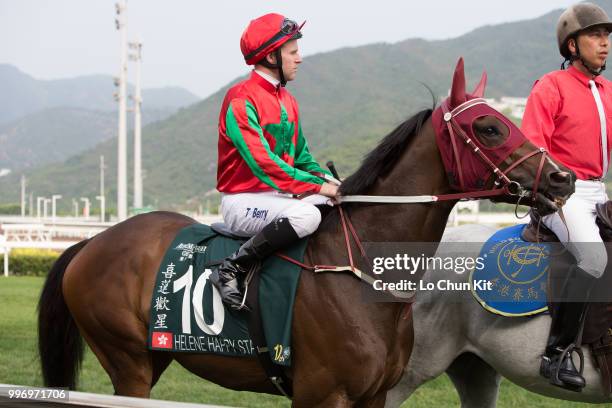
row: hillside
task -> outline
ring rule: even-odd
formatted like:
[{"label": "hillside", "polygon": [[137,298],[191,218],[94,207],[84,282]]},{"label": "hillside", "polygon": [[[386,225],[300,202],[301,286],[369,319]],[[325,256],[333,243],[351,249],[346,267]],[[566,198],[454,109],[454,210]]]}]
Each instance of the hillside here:
[{"label": "hillside", "polygon": [[[5,123],[46,109],[58,107],[67,107],[101,111],[116,111],[117,105],[112,96],[115,89],[112,77],[107,75],[93,75],[74,78],[53,80],[38,80],[8,64],[0,64],[0,84],[2,84],[2,98],[0,98],[0,123]],[[170,109],[174,110],[197,102],[199,98],[185,89],[177,87],[167,87],[165,88],[143,88],[142,93],[143,99],[146,103],[147,108],[166,110]],[[129,84],[128,93],[132,92],[133,86]]]},{"label": "hillside", "polygon": [[[3,87],[3,96],[0,100],[0,169],[8,169],[12,171],[62,161],[93,147],[117,134],[117,104],[112,97],[114,89],[112,77],[102,75],[56,80],[37,80],[11,65],[0,63],[0,83]],[[143,125],[167,118],[181,108],[196,102],[199,98],[182,88],[173,87],[143,89]],[[130,115],[128,119],[128,128],[132,125],[133,119]],[[128,94],[133,91],[130,85]]]},{"label": "hillside", "polygon": [[[488,96],[526,96],[533,82],[545,72],[558,68],[561,60],[556,51],[553,28],[561,10],[530,20],[483,27],[456,38],[438,41],[412,39],[393,44],[379,43],[318,54],[305,58],[296,81],[288,86],[300,102],[304,130],[316,158],[321,162],[332,158],[337,164],[341,175],[345,176],[357,167],[363,154],[387,133],[418,110],[432,106],[432,97],[422,83],[430,87],[436,96],[447,94],[450,85],[452,70],[459,56],[464,56],[469,87],[473,86],[484,68],[489,74]],[[166,208],[189,207],[202,201],[204,193],[214,187],[216,174],[217,117],[221,100],[229,84],[212,96],[179,112],[166,120],[149,125],[144,130],[143,163],[147,176],[144,182],[146,203]],[[107,182],[114,188],[116,168],[116,140],[109,140],[86,152],[71,158],[64,163],[46,166],[28,173],[32,188],[39,194],[59,193],[66,197],[94,195],[96,191],[98,155],[103,154],[108,158]],[[18,174],[0,178],[1,201],[16,201],[18,194]],[[612,0],[599,2],[608,12],[612,12]],[[109,199],[114,200],[117,194],[111,189]]]},{"label": "hillside", "polygon": [[[4,124],[0,124],[0,169],[10,169],[14,171],[56,162],[62,162],[68,158],[91,148],[104,141],[117,136],[117,113],[109,111],[97,111],[75,108],[56,107],[30,114],[17,120]],[[143,114],[143,125],[164,119],[174,113],[177,109],[147,109]],[[132,128],[132,123],[127,127]]]}]

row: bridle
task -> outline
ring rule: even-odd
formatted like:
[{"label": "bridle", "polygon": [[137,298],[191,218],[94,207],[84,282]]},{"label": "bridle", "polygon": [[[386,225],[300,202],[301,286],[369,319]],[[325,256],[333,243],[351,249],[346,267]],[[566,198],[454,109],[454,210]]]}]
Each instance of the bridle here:
[{"label": "bridle", "polygon": [[[359,202],[363,203],[396,204],[421,203],[454,200],[469,200],[494,197],[504,195],[518,196],[517,207],[525,197],[531,196],[531,204],[535,203],[543,169],[548,153],[544,148],[535,149],[512,163],[506,168],[502,170],[478,147],[457,122],[456,116],[481,104],[488,105],[484,98],[476,98],[466,101],[449,111],[447,105],[442,103],[441,108],[444,114],[443,119],[449,134],[453,154],[458,166],[458,173],[459,185],[464,192],[436,195],[395,196],[353,195],[341,196],[338,201],[342,203]],[[459,152],[459,143],[464,143],[473,153],[479,159],[490,169],[493,182],[493,188],[476,191],[465,191],[464,175]],[[541,155],[534,182],[532,191],[525,190],[519,183],[510,179],[509,172],[537,154]],[[510,153],[521,147],[524,143],[514,149]]]},{"label": "bridle", "polygon": [[[543,169],[548,155],[547,151],[543,148],[539,148],[535,149],[516,160],[503,170],[498,167],[474,142],[458,124],[455,117],[461,113],[468,110],[473,107],[482,104],[489,105],[483,98],[477,98],[466,101],[449,112],[445,103],[441,107],[444,113],[443,118],[449,133],[454,155],[458,165],[459,186],[464,189],[463,171],[457,147],[457,138],[464,142],[480,160],[486,164],[492,173],[494,180],[493,184],[496,188],[483,191],[495,193],[491,195],[496,195],[500,188],[510,195],[518,196],[516,208],[520,205],[522,199],[531,195],[531,206],[535,203]],[[509,173],[524,162],[537,154],[541,154],[534,181],[532,191],[530,192],[526,190],[517,182],[510,179]],[[524,145],[526,141],[511,152],[510,154]]]}]

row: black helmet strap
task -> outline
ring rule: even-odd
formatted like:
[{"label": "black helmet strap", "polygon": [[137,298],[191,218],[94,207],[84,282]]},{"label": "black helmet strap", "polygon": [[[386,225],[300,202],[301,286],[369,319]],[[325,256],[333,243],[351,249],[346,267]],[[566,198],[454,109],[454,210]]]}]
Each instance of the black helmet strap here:
[{"label": "black helmet strap", "polygon": [[282,66],[281,46],[274,51],[276,59],[276,63],[274,64],[270,63],[267,59],[267,57],[265,57],[258,63],[270,69],[278,69],[279,74],[280,84],[283,87],[285,87],[287,82],[285,78]]},{"label": "black helmet strap", "polygon": [[276,66],[277,66],[279,73],[280,83],[282,87],[285,87],[287,82],[285,78],[283,69],[282,64],[281,47],[280,47],[275,50],[275,53],[277,62]]}]

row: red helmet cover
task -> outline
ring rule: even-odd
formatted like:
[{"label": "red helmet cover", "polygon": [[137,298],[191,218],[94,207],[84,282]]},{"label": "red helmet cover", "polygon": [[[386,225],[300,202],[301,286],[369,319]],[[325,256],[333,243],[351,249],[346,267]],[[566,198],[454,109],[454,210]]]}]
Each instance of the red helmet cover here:
[{"label": "red helmet cover", "polygon": [[302,27],[305,22],[298,26],[296,31],[282,36],[277,40],[252,55],[251,54],[256,51],[279,33],[286,18],[282,15],[274,13],[269,13],[251,21],[241,36],[240,44],[241,50],[247,64],[252,65],[257,63],[268,54],[272,52],[294,37]]}]

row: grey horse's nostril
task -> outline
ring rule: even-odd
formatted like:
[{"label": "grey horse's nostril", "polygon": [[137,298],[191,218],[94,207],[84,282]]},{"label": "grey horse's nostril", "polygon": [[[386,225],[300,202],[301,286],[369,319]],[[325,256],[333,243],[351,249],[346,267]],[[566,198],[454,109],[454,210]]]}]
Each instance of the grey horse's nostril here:
[{"label": "grey horse's nostril", "polygon": [[563,171],[559,172],[554,172],[550,174],[550,180],[553,182],[563,184],[570,183],[571,181],[571,173]]}]

